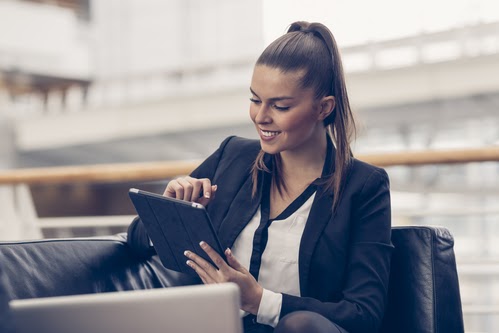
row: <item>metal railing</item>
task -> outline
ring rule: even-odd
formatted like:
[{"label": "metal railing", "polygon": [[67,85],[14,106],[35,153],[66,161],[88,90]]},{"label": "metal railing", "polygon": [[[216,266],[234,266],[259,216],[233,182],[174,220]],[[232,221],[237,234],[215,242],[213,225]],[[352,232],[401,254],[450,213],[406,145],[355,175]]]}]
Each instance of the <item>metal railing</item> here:
[{"label": "metal railing", "polygon": [[[171,161],[169,162],[156,162],[97,165],[19,169],[0,171],[0,185],[55,183],[80,182],[105,182],[144,181],[166,179],[189,174],[201,161]],[[455,164],[476,162],[499,161],[499,147],[487,147],[485,148],[441,150],[412,151],[404,152],[369,154],[363,154],[355,156],[360,160],[382,167],[399,166],[410,166],[434,164]]]}]

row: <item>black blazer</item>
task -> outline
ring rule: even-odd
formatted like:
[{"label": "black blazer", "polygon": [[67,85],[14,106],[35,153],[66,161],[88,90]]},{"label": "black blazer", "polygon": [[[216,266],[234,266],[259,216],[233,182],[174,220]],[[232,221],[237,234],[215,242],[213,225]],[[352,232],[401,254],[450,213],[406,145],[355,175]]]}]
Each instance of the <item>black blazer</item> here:
[{"label": "black blazer", "polygon": [[[333,194],[321,194],[320,187],[313,203],[300,244],[299,257],[299,273],[301,297],[284,294],[280,317],[297,310],[307,310],[319,313],[353,333],[377,332],[383,316],[387,293],[391,253],[391,221],[389,183],[385,170],[354,160],[336,210],[332,213]],[[239,234],[257,211],[261,197],[261,186],[258,194],[252,199],[252,182],[250,172],[252,164],[260,150],[259,141],[229,136],[218,149],[190,174],[195,178],[208,178],[218,186],[216,196],[207,208],[223,247],[231,247]],[[129,227],[129,241],[134,248],[147,248],[148,239],[139,219]],[[334,163],[329,163],[334,171]]]}]

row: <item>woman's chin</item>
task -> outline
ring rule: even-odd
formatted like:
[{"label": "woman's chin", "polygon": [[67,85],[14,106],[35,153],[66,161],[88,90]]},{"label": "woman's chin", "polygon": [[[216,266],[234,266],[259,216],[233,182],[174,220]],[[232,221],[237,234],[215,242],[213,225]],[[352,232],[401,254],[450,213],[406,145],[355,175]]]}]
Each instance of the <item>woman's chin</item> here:
[{"label": "woman's chin", "polygon": [[278,153],[281,151],[278,146],[271,145],[261,140],[260,139],[261,148],[265,153],[273,155]]}]

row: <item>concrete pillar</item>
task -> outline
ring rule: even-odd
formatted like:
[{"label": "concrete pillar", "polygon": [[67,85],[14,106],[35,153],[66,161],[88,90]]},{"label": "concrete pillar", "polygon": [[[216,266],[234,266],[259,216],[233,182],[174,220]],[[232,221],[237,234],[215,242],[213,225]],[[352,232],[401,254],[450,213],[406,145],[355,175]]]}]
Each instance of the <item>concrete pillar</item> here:
[{"label": "concrete pillar", "polygon": [[16,163],[16,158],[15,141],[13,125],[12,120],[7,114],[7,104],[0,101],[0,170],[5,169],[13,168]]},{"label": "concrete pillar", "polygon": [[63,112],[64,106],[64,95],[63,91],[57,90],[53,90],[48,92],[46,106],[46,110],[47,114],[58,114],[62,112]]}]

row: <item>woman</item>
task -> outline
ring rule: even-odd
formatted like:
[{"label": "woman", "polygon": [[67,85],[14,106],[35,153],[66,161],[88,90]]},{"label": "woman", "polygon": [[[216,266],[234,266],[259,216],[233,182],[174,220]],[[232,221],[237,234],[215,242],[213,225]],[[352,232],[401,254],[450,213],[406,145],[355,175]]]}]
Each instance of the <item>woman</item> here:
[{"label": "woman", "polygon": [[[250,116],[260,137],[259,141],[230,137],[188,177],[172,180],[164,191],[165,196],[198,202],[206,206],[223,246],[227,247],[225,253],[228,264],[205,243],[202,247],[218,267],[213,266],[193,253],[186,251],[187,264],[196,271],[203,283],[235,282],[240,286],[242,309],[248,313],[244,318],[245,332],[344,332],[355,333],[378,332],[385,306],[392,246],[390,241],[391,229],[389,183],[386,171],[353,159],[350,145],[350,135],[355,129],[347,95],[340,57],[334,38],[326,26],[316,23],[294,22],[286,33],[268,46],[257,60],[251,81]],[[129,239],[133,247],[145,246],[147,239],[138,220],[129,228]]]}]

